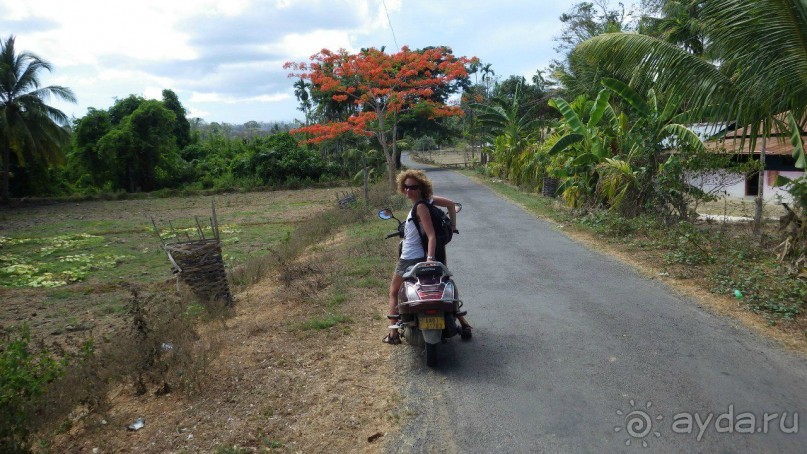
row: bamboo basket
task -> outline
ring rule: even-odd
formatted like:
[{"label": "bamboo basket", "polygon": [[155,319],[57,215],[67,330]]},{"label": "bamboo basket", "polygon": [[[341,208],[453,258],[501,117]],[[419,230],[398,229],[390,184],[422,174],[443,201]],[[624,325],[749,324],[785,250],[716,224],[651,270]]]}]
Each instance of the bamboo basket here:
[{"label": "bamboo basket", "polygon": [[233,299],[229,289],[219,240],[199,240],[172,244],[166,244],[164,248],[174,266],[179,278],[190,287],[196,296],[204,302],[211,301],[223,301],[228,306],[233,306]]},{"label": "bamboo basket", "polygon": [[221,247],[220,237],[214,203],[212,203],[212,215],[210,222],[213,234],[213,238],[206,238],[197,217],[196,221],[198,238],[192,240],[186,232],[185,236],[187,240],[183,241],[178,234],[174,232],[175,240],[164,242],[153,218],[152,223],[161,242],[162,248],[166,253],[173,266],[173,271],[181,281],[188,285],[196,296],[204,303],[215,301],[223,302],[227,307],[233,307],[234,301],[228,284]]}]

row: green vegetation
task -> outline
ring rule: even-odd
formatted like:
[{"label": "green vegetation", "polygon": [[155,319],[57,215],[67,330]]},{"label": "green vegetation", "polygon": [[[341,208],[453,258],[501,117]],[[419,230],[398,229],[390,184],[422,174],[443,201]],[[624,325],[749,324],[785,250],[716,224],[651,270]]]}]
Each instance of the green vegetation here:
[{"label": "green vegetation", "polygon": [[[4,41],[0,41],[0,159],[2,163],[2,185],[0,196],[5,204],[9,201],[11,171],[16,172],[27,163],[31,166],[43,170],[63,162],[63,147],[69,136],[66,128],[67,118],[62,112],[46,104],[50,97],[74,102],[75,98],[71,89],[59,86],[42,86],[39,77],[43,70],[51,71],[51,64],[29,51],[16,52],[14,36],[10,36]],[[48,177],[46,169],[37,175],[41,188]]]},{"label": "green vegetation", "polygon": [[43,238],[14,238],[0,237],[0,248],[4,249],[4,254],[0,255],[0,277],[5,287],[57,287],[85,280],[91,272],[111,269],[130,257],[125,255],[97,254],[88,251],[102,249],[103,237],[82,233],[71,235],[61,235]]},{"label": "green vegetation", "polygon": [[[774,140],[792,145],[792,157],[781,158],[783,165],[807,170],[803,139],[807,123],[807,6],[800,0],[653,0],[636,16],[606,2],[579,2],[560,18],[563,28],[557,39],[560,58],[528,80],[521,76],[497,77],[490,63],[461,58],[448,86],[428,78],[406,93],[406,109],[381,95],[362,98],[376,82],[373,64],[389,58],[376,48],[350,57],[368,62],[370,78],[363,87],[335,72],[338,88],[313,84],[309,73],[293,84],[306,123],[291,135],[289,124],[217,124],[188,118],[174,91],[165,89],[160,101],[129,95],[106,110],[92,109],[68,126],[64,115],[44,104],[41,94],[72,100],[69,88],[39,87],[38,73],[51,67],[35,55],[16,50],[11,36],[0,47],[0,155],[3,165],[2,197],[56,196],[75,201],[90,198],[105,200],[60,207],[36,222],[24,222],[33,205],[0,214],[12,226],[0,239],[0,278],[9,325],[47,313],[31,331],[56,335],[71,331],[88,344],[67,345],[60,364],[43,348],[32,354],[27,330],[8,340],[0,356],[5,409],[2,448],[17,449],[26,442],[29,398],[38,397],[53,408],[69,410],[80,402],[97,409],[104,393],[115,380],[128,380],[142,393],[150,385],[192,391],[216,349],[194,347],[197,325],[227,315],[227,311],[177,296],[147,216],[188,210],[205,195],[218,194],[224,255],[231,284],[237,292],[275,273],[291,299],[307,305],[306,320],[293,326],[304,331],[348,332],[352,321],[348,306],[361,292],[383,295],[389,272],[379,254],[388,226],[357,207],[336,210],[331,192],[328,200],[275,198],[257,206],[236,196],[245,190],[322,187],[369,174],[371,180],[392,176],[402,149],[465,148],[481,174],[499,179],[488,184],[534,212],[593,234],[662,268],[661,273],[737,299],[772,323],[804,331],[807,289],[807,177],[777,180],[794,198],[781,232],[762,222],[763,181],[761,177],[753,235],[741,227],[696,223],[694,207],[715,198],[689,182],[693,177],[724,171],[753,176],[766,168],[765,145]],[[715,154],[690,127],[698,122],[743,131],[738,145],[746,151],[761,143],[758,154]],[[342,233],[350,243],[339,260],[307,260],[304,253],[328,254],[329,240]],[[161,235],[179,239],[196,232],[196,220],[182,215]],[[376,187],[367,205],[399,207],[399,199]],[[94,316],[109,324],[99,331],[128,334],[93,338]],[[169,358],[161,353],[169,336],[178,353]],[[464,116],[445,102],[458,93]],[[66,430],[66,412],[57,410],[51,415]],[[552,191],[559,199],[536,196],[535,190]],[[390,122],[371,122],[382,111]],[[242,452],[236,445],[220,452]],[[263,448],[284,447],[268,441]],[[82,209],[98,208],[86,217]],[[438,48],[416,51],[423,56]]]},{"label": "green vegetation", "polygon": [[30,328],[24,324],[21,328],[5,334],[0,352],[0,451],[9,453],[24,452],[28,449],[28,437],[30,430],[30,414],[33,402],[45,392],[47,385],[63,374],[65,365],[47,351],[33,352],[31,343]]},{"label": "green vegetation", "polygon": [[303,323],[300,327],[304,330],[317,330],[328,329],[342,323],[348,323],[352,320],[345,315],[337,314],[331,314],[321,318],[311,319]]}]

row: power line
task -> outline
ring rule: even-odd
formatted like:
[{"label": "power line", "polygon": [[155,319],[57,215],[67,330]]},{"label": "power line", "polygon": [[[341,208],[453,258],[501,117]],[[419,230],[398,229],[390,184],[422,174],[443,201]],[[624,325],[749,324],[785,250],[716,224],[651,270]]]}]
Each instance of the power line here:
[{"label": "power line", "polygon": [[393,39],[397,50],[400,50],[400,46],[398,45],[396,36],[391,22],[388,10],[386,5],[385,0],[382,0],[382,4],[384,8],[386,16],[387,16],[389,27],[392,33]]}]

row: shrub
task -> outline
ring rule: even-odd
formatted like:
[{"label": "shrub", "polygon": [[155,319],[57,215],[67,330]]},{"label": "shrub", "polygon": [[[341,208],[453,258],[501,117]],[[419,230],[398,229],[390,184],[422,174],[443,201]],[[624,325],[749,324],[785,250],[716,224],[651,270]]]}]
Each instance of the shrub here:
[{"label": "shrub", "polygon": [[62,374],[64,365],[45,350],[33,354],[30,344],[31,340],[28,324],[6,335],[4,341],[5,346],[0,353],[0,452],[25,452],[28,448],[27,440],[30,430],[29,414],[33,401],[45,391],[47,385]]}]

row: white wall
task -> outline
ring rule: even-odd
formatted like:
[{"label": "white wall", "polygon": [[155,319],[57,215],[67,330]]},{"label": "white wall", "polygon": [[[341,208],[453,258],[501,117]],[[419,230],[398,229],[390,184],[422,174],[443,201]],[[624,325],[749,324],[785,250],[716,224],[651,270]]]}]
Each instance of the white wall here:
[{"label": "white wall", "polygon": [[[716,172],[712,174],[694,177],[690,178],[689,183],[707,192],[720,196],[728,196],[734,198],[743,198],[752,199],[756,197],[752,195],[746,195],[746,184],[744,175],[725,172]],[[792,202],[792,197],[783,187],[773,187],[772,185],[778,175],[784,176],[794,180],[805,174],[801,171],[777,171],[769,170],[764,172],[764,190],[763,192],[764,200],[775,203],[781,198],[781,202]]]}]

